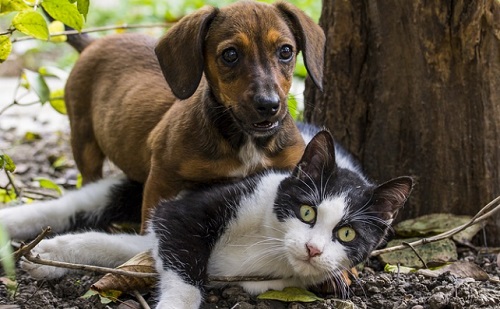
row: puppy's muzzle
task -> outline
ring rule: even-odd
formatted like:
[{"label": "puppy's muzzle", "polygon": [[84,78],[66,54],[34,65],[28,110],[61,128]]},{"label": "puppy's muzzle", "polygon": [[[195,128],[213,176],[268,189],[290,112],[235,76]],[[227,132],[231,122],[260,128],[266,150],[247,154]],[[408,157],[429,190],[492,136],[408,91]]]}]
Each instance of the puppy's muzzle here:
[{"label": "puppy's muzzle", "polygon": [[255,108],[260,115],[265,118],[268,118],[277,114],[279,110],[280,106],[280,99],[278,95],[276,94],[270,95],[266,95],[258,94],[254,96],[254,102]]}]

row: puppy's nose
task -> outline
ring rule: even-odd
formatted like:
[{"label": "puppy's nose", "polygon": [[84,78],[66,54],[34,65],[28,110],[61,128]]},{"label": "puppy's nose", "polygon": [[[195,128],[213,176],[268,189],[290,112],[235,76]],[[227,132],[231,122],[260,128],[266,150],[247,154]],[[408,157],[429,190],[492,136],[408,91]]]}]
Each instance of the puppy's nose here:
[{"label": "puppy's nose", "polygon": [[254,96],[254,102],[256,110],[263,116],[271,116],[275,115],[278,111],[280,106],[280,100],[277,94],[270,95],[266,95],[258,94]]}]

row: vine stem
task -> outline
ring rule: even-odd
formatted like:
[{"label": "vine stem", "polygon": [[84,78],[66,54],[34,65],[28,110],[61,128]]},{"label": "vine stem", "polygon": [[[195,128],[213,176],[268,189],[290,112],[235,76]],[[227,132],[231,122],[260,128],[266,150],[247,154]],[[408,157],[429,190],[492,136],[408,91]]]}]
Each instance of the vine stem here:
[{"label": "vine stem", "polygon": [[[171,27],[174,23],[154,23],[150,24],[132,24],[134,25],[125,24],[112,26],[108,26],[89,28],[80,31],[76,30],[68,30],[60,32],[55,32],[50,35],[51,37],[63,35],[70,35],[86,33],[100,32],[114,30],[140,29],[147,28],[166,28]],[[12,39],[12,43],[29,40],[33,40],[37,38],[29,36],[23,36],[25,37],[16,38]]]}]

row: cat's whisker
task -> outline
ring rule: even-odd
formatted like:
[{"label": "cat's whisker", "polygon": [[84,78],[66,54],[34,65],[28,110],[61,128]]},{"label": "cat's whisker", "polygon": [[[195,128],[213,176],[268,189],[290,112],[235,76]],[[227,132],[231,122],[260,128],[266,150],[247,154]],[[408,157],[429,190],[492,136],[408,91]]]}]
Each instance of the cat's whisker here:
[{"label": "cat's whisker", "polygon": [[285,235],[286,233],[287,232],[274,226],[272,226],[265,224],[266,225],[262,225],[267,228],[278,232],[282,235]]}]

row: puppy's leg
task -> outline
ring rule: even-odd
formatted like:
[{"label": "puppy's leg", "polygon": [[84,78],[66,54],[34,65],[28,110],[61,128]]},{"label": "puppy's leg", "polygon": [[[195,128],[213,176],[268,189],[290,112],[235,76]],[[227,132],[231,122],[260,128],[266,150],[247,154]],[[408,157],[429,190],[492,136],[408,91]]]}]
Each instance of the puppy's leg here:
[{"label": "puppy's leg", "polygon": [[161,200],[173,199],[180,191],[180,189],[183,185],[183,181],[172,172],[171,174],[167,175],[158,171],[151,170],[144,187],[144,193],[141,211],[142,211],[141,222],[141,233],[145,234],[147,221],[149,220],[153,210]]},{"label": "puppy's leg", "polygon": [[[115,234],[111,234],[95,232],[88,232],[86,233],[61,235],[54,238],[42,241],[32,250],[32,254],[41,258],[51,260],[70,263],[92,265],[106,267],[115,267],[125,262],[138,253],[149,250],[153,247],[154,238],[148,235]],[[20,266],[33,277],[39,279],[54,279],[74,271],[69,269],[38,264],[27,261],[21,261]]]},{"label": "puppy's leg", "polygon": [[[125,181],[124,178],[115,178],[111,179],[106,179],[85,186],[79,190],[69,192],[59,199],[11,207],[0,209],[0,222],[7,230],[11,238],[16,239],[27,239],[32,238],[38,234],[44,228],[51,226],[53,232],[58,233],[63,232],[71,228],[72,225],[85,225],[86,221],[91,221],[88,223],[95,223],[101,216],[112,198],[111,190],[113,186],[119,186]],[[82,222],[74,222],[77,217]]]},{"label": "puppy's leg", "polygon": [[83,118],[72,119],[71,126],[71,143],[74,159],[77,166],[82,175],[83,185],[98,180],[102,178],[102,169],[105,156],[100,148],[94,135],[92,126],[91,119],[84,119]]}]

